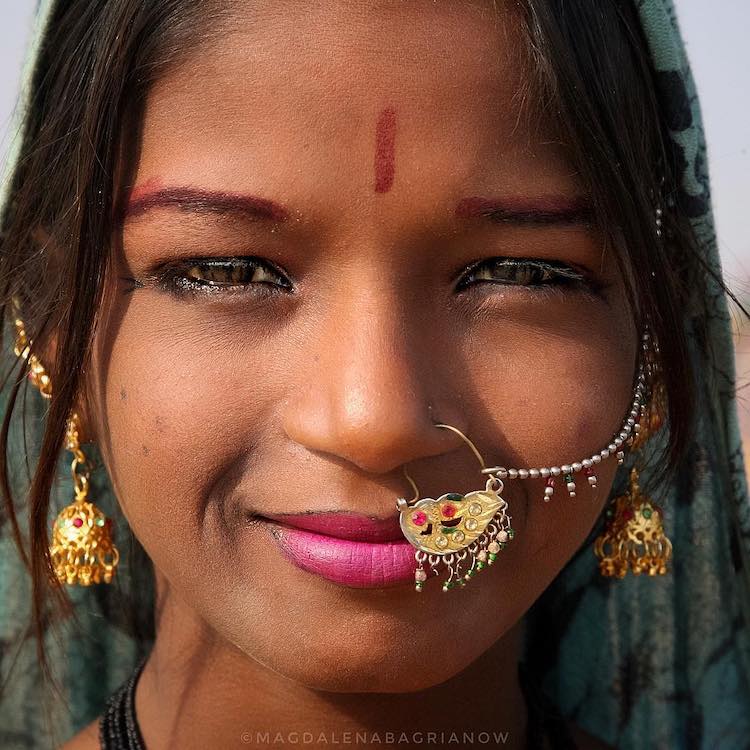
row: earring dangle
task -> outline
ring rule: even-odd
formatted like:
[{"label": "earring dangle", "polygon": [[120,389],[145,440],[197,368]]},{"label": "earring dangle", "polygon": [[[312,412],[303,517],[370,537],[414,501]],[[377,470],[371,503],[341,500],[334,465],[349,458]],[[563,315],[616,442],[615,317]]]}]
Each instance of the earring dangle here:
[{"label": "earring dangle", "polygon": [[667,563],[671,556],[672,546],[663,529],[663,510],[641,492],[638,482],[638,471],[634,466],[631,470],[628,492],[614,499],[605,512],[606,528],[595,540],[594,551],[599,560],[599,570],[602,576],[623,578],[630,569],[637,576],[645,571],[648,575],[663,575],[667,573]]},{"label": "earring dangle", "polygon": [[[400,514],[400,526],[406,538],[416,549],[415,590],[421,592],[429,573],[423,568],[426,562],[435,576],[439,573],[438,567],[441,563],[448,567],[449,575],[442,588],[444,592],[459,585],[463,586],[487,565],[493,564],[499,552],[514,535],[507,503],[500,495],[504,486],[502,480],[493,476],[488,478],[485,489],[464,494],[449,492],[436,499],[419,499],[419,490],[404,466],[403,472],[416,493],[411,502],[401,497],[397,500],[396,507]],[[449,429],[459,435],[472,450],[484,469],[484,460],[472,442],[458,429],[446,424],[435,424],[439,428]]]},{"label": "earring dangle", "polygon": [[[634,465],[630,471],[628,491],[613,500],[605,511],[605,528],[594,542],[594,552],[599,559],[599,570],[602,576],[623,578],[630,569],[635,576],[645,572],[650,576],[667,574],[667,563],[672,555],[672,545],[663,528],[664,510],[641,491],[638,470]],[[648,409],[643,409],[643,427],[631,445],[631,450],[637,450],[662,427],[666,404],[666,393],[662,381],[658,378],[653,389]],[[656,375],[654,364],[651,371]]]},{"label": "earring dangle", "polygon": [[16,317],[15,320],[16,336],[14,348],[14,353],[17,357],[21,357],[28,361],[28,377],[34,386],[38,388],[42,396],[48,399],[51,398],[51,381],[45,369],[36,355],[30,352],[31,343],[28,339],[23,321]]},{"label": "earring dangle", "polygon": [[[88,585],[101,582],[110,583],[119,563],[119,552],[113,542],[112,522],[94,503],[88,500],[90,473],[88,462],[81,448],[79,437],[80,421],[77,413],[73,412],[67,422],[65,448],[73,453],[71,469],[75,495],[74,500],[59,513],[53,525],[53,538],[50,547],[50,556],[58,581],[70,585]],[[16,331],[15,354],[27,360],[29,367],[28,377],[45,398],[51,398],[52,392],[51,381],[39,359],[30,352],[31,343],[28,339],[23,321],[16,317],[15,322]]]}]

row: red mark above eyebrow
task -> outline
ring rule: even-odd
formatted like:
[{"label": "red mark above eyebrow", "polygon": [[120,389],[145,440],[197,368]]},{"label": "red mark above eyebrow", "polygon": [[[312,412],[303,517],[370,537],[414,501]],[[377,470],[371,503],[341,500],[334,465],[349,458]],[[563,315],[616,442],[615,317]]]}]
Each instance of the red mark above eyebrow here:
[{"label": "red mark above eyebrow", "polygon": [[137,203],[148,194],[152,193],[158,190],[163,186],[159,177],[154,177],[139,185],[133,188],[129,197],[129,205]]},{"label": "red mark above eyebrow", "polygon": [[375,192],[382,193],[389,191],[393,184],[395,172],[395,145],[396,123],[396,113],[394,108],[386,108],[379,115],[376,127],[375,178]]},{"label": "red mark above eyebrow", "polygon": [[287,210],[270,200],[248,195],[218,191],[204,190],[191,187],[162,187],[159,179],[155,178],[133,189],[124,215],[132,218],[143,214],[152,209],[173,207],[193,213],[242,214],[253,219],[268,219],[280,222],[288,218]]}]

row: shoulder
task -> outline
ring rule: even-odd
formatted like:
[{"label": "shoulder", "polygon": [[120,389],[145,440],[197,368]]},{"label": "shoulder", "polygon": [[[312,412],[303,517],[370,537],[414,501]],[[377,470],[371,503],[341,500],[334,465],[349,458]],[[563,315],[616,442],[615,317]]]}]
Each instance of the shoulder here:
[{"label": "shoulder", "polygon": [[98,729],[99,717],[98,717],[64,744],[59,747],[58,750],[100,750],[100,746],[98,734]]}]

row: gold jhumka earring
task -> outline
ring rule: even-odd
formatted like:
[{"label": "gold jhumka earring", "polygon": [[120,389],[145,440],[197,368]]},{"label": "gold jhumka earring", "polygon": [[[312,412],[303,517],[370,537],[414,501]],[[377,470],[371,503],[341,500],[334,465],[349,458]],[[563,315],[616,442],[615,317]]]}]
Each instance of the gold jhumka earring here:
[{"label": "gold jhumka earring", "polygon": [[[50,555],[58,581],[65,584],[87,586],[93,583],[110,583],[119,563],[119,553],[112,539],[113,535],[112,522],[88,497],[90,474],[90,467],[81,448],[79,437],[80,424],[79,415],[75,411],[68,417],[65,446],[73,455],[71,470],[75,496],[73,502],[61,510],[54,523]],[[31,342],[27,336],[23,321],[17,316],[15,320],[16,336],[14,354],[28,361],[28,377],[46,399],[52,398],[52,386],[50,378],[37,356],[31,352]]]},{"label": "gold jhumka earring", "polygon": [[[629,570],[634,574],[663,575],[667,573],[667,563],[672,553],[672,544],[665,534],[663,526],[664,510],[641,491],[637,467],[633,466],[630,471],[629,486],[625,493],[613,499],[605,511],[605,528],[594,542],[594,552],[599,559],[599,569],[602,576],[623,578]],[[634,436],[630,448],[635,452],[662,427],[666,406],[666,393],[662,382],[659,378],[654,386],[648,408],[643,407],[640,431]]]}]

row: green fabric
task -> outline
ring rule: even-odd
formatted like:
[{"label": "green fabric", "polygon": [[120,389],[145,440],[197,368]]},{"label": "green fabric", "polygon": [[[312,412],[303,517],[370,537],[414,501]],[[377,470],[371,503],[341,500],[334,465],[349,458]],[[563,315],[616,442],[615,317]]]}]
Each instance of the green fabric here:
[{"label": "green fabric", "polygon": [[[544,685],[564,713],[593,734],[621,748],[747,748],[750,743],[750,565],[750,513],[735,399],[734,351],[726,297],[715,281],[708,289],[708,341],[696,335],[696,318],[706,314],[703,298],[686,310],[684,322],[690,337],[690,351],[699,382],[699,423],[697,436],[667,496],[658,498],[666,513],[665,529],[674,546],[673,573],[657,579],[631,576],[623,580],[601,581],[590,547],[598,527],[538,604],[536,616],[545,624],[529,645],[528,659],[533,661],[542,642],[545,658],[556,665],[546,674]],[[711,208],[705,139],[697,94],[671,0],[640,0],[636,3],[657,73],[660,99],[674,140],[684,157],[679,202],[687,208],[706,263],[720,274],[721,269]],[[627,464],[618,479],[621,486],[627,472]]]},{"label": "green fabric", "polygon": [[[673,573],[662,578],[633,577],[612,581],[600,577],[589,545],[598,528],[531,613],[544,625],[528,645],[528,660],[546,656],[555,666],[545,674],[544,686],[565,714],[585,729],[620,748],[747,748],[750,735],[750,666],[749,603],[750,506],[745,479],[734,392],[734,365],[730,320],[725,297],[717,284],[710,289],[709,339],[714,355],[709,357],[708,343],[691,334],[691,356],[700,380],[700,431],[668,496],[660,500],[666,511],[666,530],[674,545]],[[59,739],[66,739],[99,714],[108,696],[120,685],[151,645],[129,635],[128,608],[135,605],[147,623],[152,602],[151,574],[121,515],[103,467],[93,474],[91,496],[114,521],[122,559],[116,585],[70,589],[82,629],[60,622],[58,640],[50,636],[46,644],[69,706],[56,705],[51,718]],[[705,142],[694,83],[688,67],[671,0],[635,0],[658,74],[661,101],[684,157],[681,204],[687,205],[706,261],[717,270],[720,266],[710,204]],[[0,530],[0,677],[6,678],[12,665],[11,685],[0,706],[0,746],[8,750],[51,747],[40,705],[45,695],[32,638],[17,647],[30,619],[30,584],[10,537],[7,523]],[[17,497],[23,497],[29,465],[37,452],[47,402],[31,389],[27,401],[26,439],[18,418],[14,427],[13,472]],[[72,500],[68,454],[61,455],[50,526],[57,511]],[[28,85],[51,1],[40,3],[37,26],[24,79]],[[685,312],[685,327],[692,333],[702,300]],[[93,445],[83,448],[94,460],[100,460]],[[22,122],[26,99],[22,98],[17,121]],[[17,142],[8,166],[12,168],[19,147]]]}]

